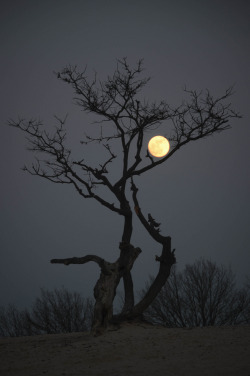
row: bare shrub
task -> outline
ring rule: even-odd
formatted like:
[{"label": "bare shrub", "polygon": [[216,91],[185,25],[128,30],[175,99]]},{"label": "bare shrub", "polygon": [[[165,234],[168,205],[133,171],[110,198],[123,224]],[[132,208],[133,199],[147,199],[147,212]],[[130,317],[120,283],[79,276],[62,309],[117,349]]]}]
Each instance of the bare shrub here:
[{"label": "bare shrub", "polygon": [[185,269],[181,272],[177,272],[175,267],[168,280],[157,297],[146,312],[146,318],[154,323],[161,324],[170,327],[213,326],[245,324],[250,322],[250,317],[249,313],[250,303],[249,290],[245,287],[238,290],[235,286],[235,277],[231,270],[227,269],[223,266],[217,266],[215,263],[201,259],[192,265],[186,265]]},{"label": "bare shrub", "polygon": [[21,311],[17,309],[14,305],[10,305],[6,308],[2,307],[0,307],[0,336],[3,337],[9,336],[14,337],[19,336],[32,335],[33,331],[29,322],[27,318],[27,311]]},{"label": "bare shrub", "polygon": [[33,305],[31,313],[29,316],[29,320],[33,327],[44,333],[48,333],[75,332],[88,330],[91,322],[92,316],[93,305],[90,299],[83,299],[80,294],[76,292],[72,293],[63,288],[52,291],[49,291],[45,289],[41,289],[41,297],[37,298]]},{"label": "bare shrub", "polygon": [[60,333],[86,331],[90,329],[93,318],[93,300],[83,298],[80,294],[75,292],[71,293],[64,288],[49,291],[45,289],[41,289],[41,296],[36,299],[30,311],[26,310],[22,311],[18,310],[15,306],[11,305],[6,309],[0,306],[0,336],[23,336],[28,335]]}]

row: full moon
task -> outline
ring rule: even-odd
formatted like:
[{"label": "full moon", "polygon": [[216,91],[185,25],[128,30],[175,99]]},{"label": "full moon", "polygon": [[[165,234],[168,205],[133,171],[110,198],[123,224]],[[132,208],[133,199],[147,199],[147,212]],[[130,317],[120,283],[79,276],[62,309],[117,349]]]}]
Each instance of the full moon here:
[{"label": "full moon", "polygon": [[157,135],[152,138],[151,138],[148,144],[148,149],[151,155],[152,155],[155,157],[160,158],[164,156],[169,152],[170,146],[169,142],[165,137]]}]

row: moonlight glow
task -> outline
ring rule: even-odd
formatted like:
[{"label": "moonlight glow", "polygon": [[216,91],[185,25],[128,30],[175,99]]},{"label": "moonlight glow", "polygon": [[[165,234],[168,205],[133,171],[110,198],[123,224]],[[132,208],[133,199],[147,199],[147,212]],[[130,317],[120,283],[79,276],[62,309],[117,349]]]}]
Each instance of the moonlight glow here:
[{"label": "moonlight glow", "polygon": [[158,158],[165,156],[169,151],[170,147],[169,141],[164,137],[162,136],[153,136],[155,137],[151,138],[148,144],[148,149],[151,155],[152,155]]}]

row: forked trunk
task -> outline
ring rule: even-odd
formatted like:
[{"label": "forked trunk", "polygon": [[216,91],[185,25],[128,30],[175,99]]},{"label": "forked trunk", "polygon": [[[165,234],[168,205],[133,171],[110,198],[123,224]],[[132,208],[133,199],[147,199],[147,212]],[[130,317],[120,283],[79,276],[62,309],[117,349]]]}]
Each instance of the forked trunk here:
[{"label": "forked trunk", "polygon": [[107,328],[109,324],[112,320],[113,314],[113,301],[116,294],[116,290],[121,278],[125,275],[129,275],[131,269],[136,259],[141,252],[141,248],[135,248],[130,244],[125,243],[121,243],[120,246],[121,254],[118,260],[114,263],[109,264],[107,269],[101,271],[101,275],[95,286],[94,290],[94,294],[96,301],[94,309],[94,317],[92,325],[92,333],[95,335],[99,335]]},{"label": "forked trunk", "polygon": [[136,248],[129,244],[121,242],[119,247],[120,249],[120,257],[115,263],[109,263],[99,256],[93,255],[87,255],[83,257],[75,257],[63,259],[52,259],[50,263],[67,265],[74,264],[84,264],[92,261],[98,264],[101,270],[100,277],[95,286],[94,290],[94,294],[96,301],[94,309],[94,317],[92,325],[92,333],[95,335],[101,334],[104,329],[109,325],[113,315],[113,301],[116,293],[116,289],[123,275],[129,273],[136,259],[141,252],[141,248]]}]

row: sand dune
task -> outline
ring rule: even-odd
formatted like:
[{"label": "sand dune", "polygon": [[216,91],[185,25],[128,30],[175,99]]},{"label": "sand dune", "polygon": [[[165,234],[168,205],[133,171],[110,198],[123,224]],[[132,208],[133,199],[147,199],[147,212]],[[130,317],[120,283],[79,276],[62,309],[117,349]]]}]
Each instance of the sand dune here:
[{"label": "sand dune", "polygon": [[77,333],[0,339],[0,376],[35,376],[46,375],[57,376],[62,375],[75,376],[79,375],[84,376],[105,375],[109,376],[158,375],[177,376],[181,375],[204,376],[208,375],[215,376],[250,376],[250,326],[197,328],[191,329],[170,329],[143,324],[139,325],[125,324],[117,331],[109,331],[98,337],[93,337],[88,333]]}]

